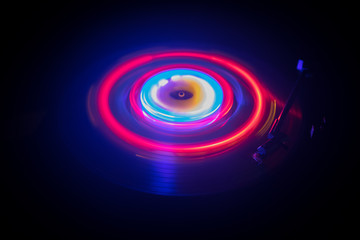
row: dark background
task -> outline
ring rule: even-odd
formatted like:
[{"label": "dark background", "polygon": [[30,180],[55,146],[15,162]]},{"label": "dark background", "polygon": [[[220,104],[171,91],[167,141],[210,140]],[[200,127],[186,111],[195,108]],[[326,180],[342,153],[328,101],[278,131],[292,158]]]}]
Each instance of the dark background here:
[{"label": "dark background", "polygon": [[[351,148],[346,146],[351,142],[345,129],[349,106],[345,98],[349,89],[355,87],[350,74],[355,67],[354,54],[355,18],[352,11],[354,6],[299,2],[290,4],[232,3],[228,2],[208,3],[145,3],[132,1],[128,3],[89,4],[71,3],[41,3],[15,4],[3,8],[4,70],[2,77],[3,128],[4,150],[2,161],[5,165],[2,173],[6,203],[3,207],[6,230],[14,236],[24,234],[31,236],[53,235],[66,237],[75,236],[153,236],[171,238],[183,234],[187,237],[224,236],[308,236],[314,234],[320,236],[345,235],[351,232],[356,190],[353,161],[347,154]],[[82,80],[86,71],[90,79],[99,79],[121,56],[145,49],[163,47],[214,49],[240,58],[254,67],[260,75],[272,74],[286,76],[293,70],[299,57],[312,69],[313,78],[303,85],[301,95],[306,130],[312,124],[319,125],[322,117],[326,116],[326,127],[311,139],[304,132],[297,151],[280,167],[253,184],[233,191],[211,195],[187,197],[158,196],[125,188],[108,181],[82,165],[72,151],[74,143],[64,142],[64,135],[76,135],[77,130],[70,128],[71,114],[77,111],[84,121],[83,131],[94,131],[90,126],[80,100],[93,82]],[[70,114],[63,116],[63,100],[77,89],[79,98],[69,97],[67,106]],[[290,82],[277,86],[285,97],[291,86]]]}]

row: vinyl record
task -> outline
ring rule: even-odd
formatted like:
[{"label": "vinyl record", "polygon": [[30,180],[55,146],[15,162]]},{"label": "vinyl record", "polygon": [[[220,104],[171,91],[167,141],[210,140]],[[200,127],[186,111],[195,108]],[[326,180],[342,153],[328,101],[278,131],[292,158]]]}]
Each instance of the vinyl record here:
[{"label": "vinyl record", "polygon": [[[223,54],[190,50],[164,50],[162,51],[148,51],[128,57],[119,63],[101,79],[90,88],[88,96],[88,111],[90,120],[121,152],[125,152],[130,156],[116,160],[106,157],[95,168],[100,169],[103,175],[120,184],[143,191],[161,194],[179,195],[200,194],[222,191],[245,183],[257,177],[261,172],[256,166],[251,156],[257,146],[266,140],[269,129],[285,103],[275,97],[256,75],[239,61]],[[297,107],[291,111],[285,131],[289,135],[294,136],[301,123],[301,111]],[[267,161],[270,167],[275,161]],[[277,161],[282,158],[276,157]]]}]

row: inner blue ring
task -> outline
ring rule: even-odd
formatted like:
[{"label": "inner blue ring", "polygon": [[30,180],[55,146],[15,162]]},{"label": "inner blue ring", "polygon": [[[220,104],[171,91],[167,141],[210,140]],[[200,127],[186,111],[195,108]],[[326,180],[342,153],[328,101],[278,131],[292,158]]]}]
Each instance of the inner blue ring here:
[{"label": "inner blue ring", "polygon": [[[146,81],[143,86],[141,90],[140,97],[141,103],[144,111],[151,116],[159,120],[171,122],[189,122],[198,120],[203,119],[211,115],[217,111],[220,107],[223,101],[223,93],[222,89],[220,85],[214,78],[207,74],[200,71],[191,69],[183,68],[177,68],[179,69],[174,69],[163,71],[153,76]],[[151,91],[152,87],[158,84],[160,80],[165,79],[171,79],[171,77],[177,75],[191,75],[202,79],[206,81],[212,88],[214,90],[215,96],[214,104],[210,108],[205,111],[195,115],[187,116],[171,111],[166,110],[155,103],[151,96]]]}]

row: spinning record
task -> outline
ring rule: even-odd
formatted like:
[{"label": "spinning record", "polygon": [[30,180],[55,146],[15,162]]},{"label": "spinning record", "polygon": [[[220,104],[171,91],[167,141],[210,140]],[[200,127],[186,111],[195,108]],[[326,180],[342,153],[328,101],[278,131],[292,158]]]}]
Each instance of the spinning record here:
[{"label": "spinning record", "polygon": [[[209,176],[196,174],[189,174],[189,171],[195,171],[198,166],[214,165],[210,172],[218,171],[216,166],[220,162],[234,173],[234,166],[240,164],[248,164],[249,155],[264,138],[268,131],[278,112],[276,107],[283,105],[282,101],[274,97],[269,91],[253,73],[239,62],[229,57],[218,54],[188,50],[184,51],[156,51],[138,55],[121,62],[116,66],[95,86],[90,89],[88,100],[88,109],[90,118],[94,124],[122,149],[134,156],[135,161],[142,161],[142,167],[160,169],[166,165],[166,169],[174,169],[165,177],[167,183],[172,178],[184,180],[183,174],[193,179],[191,184],[195,186],[201,182],[206,182]],[[205,186],[190,189],[171,180],[173,189],[172,194],[193,194],[210,191]],[[297,110],[291,114],[301,119],[301,112]],[[233,154],[244,157],[234,159]],[[187,169],[183,173],[179,173],[178,169]],[[221,175],[229,174],[226,169]],[[127,158],[118,161],[132,161]],[[165,193],[157,189],[160,194]]]}]

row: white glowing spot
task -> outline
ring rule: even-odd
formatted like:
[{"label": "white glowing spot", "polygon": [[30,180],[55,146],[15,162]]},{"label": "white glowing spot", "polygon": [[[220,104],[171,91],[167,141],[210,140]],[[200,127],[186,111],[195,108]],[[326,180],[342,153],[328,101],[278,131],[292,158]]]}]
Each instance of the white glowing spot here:
[{"label": "white glowing spot", "polygon": [[171,77],[172,82],[173,81],[177,81],[182,79],[182,76],[178,75],[175,75]]},{"label": "white glowing spot", "polygon": [[159,87],[155,85],[151,88],[150,92],[151,98],[152,98],[154,102],[158,103],[159,101],[157,97],[157,92],[159,88]]},{"label": "white glowing spot", "polygon": [[169,81],[166,79],[161,79],[158,83],[159,86],[162,87],[166,85]]}]

